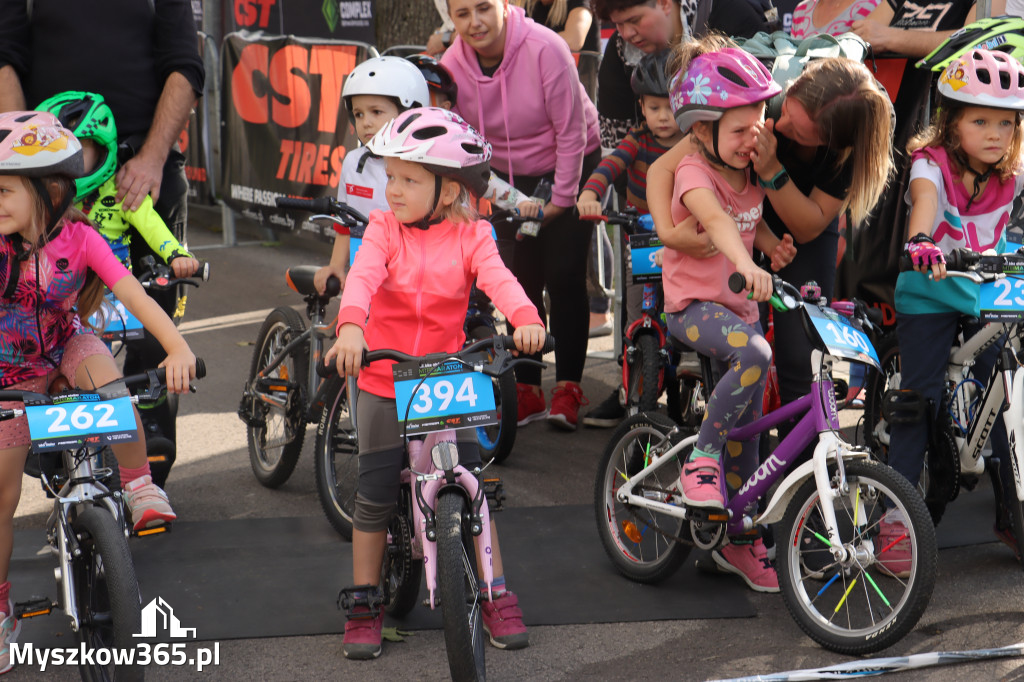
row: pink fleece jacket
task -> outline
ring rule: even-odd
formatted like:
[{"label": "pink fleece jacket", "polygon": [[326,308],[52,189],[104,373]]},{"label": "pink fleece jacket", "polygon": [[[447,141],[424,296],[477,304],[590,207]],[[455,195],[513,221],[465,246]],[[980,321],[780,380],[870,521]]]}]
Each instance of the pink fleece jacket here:
[{"label": "pink fleece jacket", "polygon": [[511,176],[513,185],[515,174],[538,176],[554,171],[552,203],[568,208],[575,204],[582,172],[582,157],[600,146],[597,112],[580,82],[573,57],[564,41],[558,34],[526,17],[522,8],[509,4],[503,60],[492,78],[483,74],[475,51],[458,36],[440,61],[451,71],[459,89],[455,110],[493,144],[492,167]]},{"label": "pink fleece jacket", "polygon": [[[392,213],[378,211],[371,212],[361,247],[347,278],[339,310],[338,327],[351,322],[363,328],[365,341],[369,349],[391,348],[414,355],[457,351],[465,341],[463,329],[473,279],[516,327],[542,323],[537,311],[516,279],[500,259],[489,222],[481,221],[458,225],[445,221],[426,230],[401,225]],[[390,360],[372,363],[360,372],[358,386],[378,396],[393,398],[395,394]]]}]

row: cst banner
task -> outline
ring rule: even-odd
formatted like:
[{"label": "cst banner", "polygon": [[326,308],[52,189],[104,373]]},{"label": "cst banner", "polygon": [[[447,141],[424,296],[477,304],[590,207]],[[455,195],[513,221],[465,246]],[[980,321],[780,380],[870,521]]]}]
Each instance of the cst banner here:
[{"label": "cst banner", "polygon": [[244,216],[276,229],[309,231],[333,240],[333,232],[325,233],[303,216],[277,209],[274,201],[278,196],[317,197],[336,194],[345,150],[356,146],[341,99],[342,84],[355,65],[368,58],[369,45],[281,36],[268,37],[257,34],[237,33],[226,36],[222,48],[221,62],[223,73],[222,120],[222,172],[219,191],[225,202]]},{"label": "cst banner", "polygon": [[261,31],[274,34],[355,41],[374,44],[373,0],[232,0],[233,9],[226,13],[227,23],[234,22],[231,30]]}]

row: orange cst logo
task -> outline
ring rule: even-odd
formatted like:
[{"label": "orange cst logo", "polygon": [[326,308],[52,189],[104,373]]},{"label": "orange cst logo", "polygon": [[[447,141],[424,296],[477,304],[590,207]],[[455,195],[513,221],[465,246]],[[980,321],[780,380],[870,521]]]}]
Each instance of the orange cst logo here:
[{"label": "orange cst logo", "polygon": [[241,27],[252,28],[267,28],[270,15],[270,11],[277,2],[277,0],[235,0],[234,5],[234,14],[236,23]]},{"label": "orange cst logo", "polygon": [[275,177],[295,182],[336,187],[345,150],[341,145],[333,146],[300,139],[285,139],[291,133],[295,138],[312,133],[336,138],[344,79],[357,64],[357,47],[349,45],[309,45],[285,44],[274,52],[268,44],[250,43],[243,46],[230,80],[231,100],[237,114],[243,121],[256,125],[273,124],[283,130],[279,131],[281,155]]}]

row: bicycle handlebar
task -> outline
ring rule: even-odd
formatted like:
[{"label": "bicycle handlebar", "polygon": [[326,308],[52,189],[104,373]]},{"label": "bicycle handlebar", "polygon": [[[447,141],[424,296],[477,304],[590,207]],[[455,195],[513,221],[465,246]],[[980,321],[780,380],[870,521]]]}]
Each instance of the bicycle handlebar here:
[{"label": "bicycle handlebar", "polygon": [[[798,289],[791,284],[783,280],[777,274],[771,273],[773,283],[773,293],[768,302],[772,305],[773,308],[782,312],[794,310],[798,308],[802,298]],[[747,288],[745,276],[737,272],[733,272],[728,279],[728,286],[733,293],[740,294]],[[748,297],[752,296],[752,292]]]},{"label": "bicycle handlebar", "polygon": [[[472,354],[488,348],[493,348],[495,352],[494,359],[479,370],[489,376],[497,376],[511,369],[518,364],[528,363],[546,367],[544,363],[528,358],[513,358],[510,352],[516,349],[514,337],[507,335],[496,335],[476,342],[455,352],[445,353],[434,353],[421,356],[412,355],[393,349],[364,350],[362,366],[367,366],[371,363],[382,360],[392,360],[399,362],[420,361],[418,362],[442,361],[454,358],[463,359]],[[337,374],[337,367],[334,362],[328,366],[322,357],[318,362],[316,370],[319,376],[328,378]],[[555,348],[555,338],[548,333],[541,354],[552,352]]]},{"label": "bicycle handlebar", "polygon": [[199,283],[194,280],[199,279],[205,282],[209,280],[210,270],[210,262],[203,260],[199,261],[199,270],[190,277],[182,278],[176,278],[170,265],[163,263],[158,263],[152,255],[141,258],[140,265],[144,268],[138,276],[139,283],[146,289],[167,290],[181,284],[199,287]]},{"label": "bicycle handlebar", "polygon": [[313,199],[290,197],[277,197],[275,201],[276,205],[281,208],[297,209],[325,215],[338,220],[346,227],[365,226],[368,222],[367,217],[340,201],[331,197],[321,197]]},{"label": "bicycle handlebar", "polygon": [[[604,214],[594,215],[581,215],[579,220],[586,221],[600,221],[608,224],[621,226],[627,234],[635,234],[643,232],[654,232],[653,218],[648,214],[641,214],[635,209],[628,209],[625,211],[609,211]],[[650,222],[650,227],[644,224],[648,221]]]},{"label": "bicycle handlebar", "polygon": [[[997,279],[1005,275],[1024,275],[1024,255],[1021,251],[1000,254],[994,253],[981,253],[965,248],[957,248],[944,255],[947,275],[966,278],[978,283]],[[904,253],[900,259],[900,272],[914,270],[913,264],[909,256]]]}]

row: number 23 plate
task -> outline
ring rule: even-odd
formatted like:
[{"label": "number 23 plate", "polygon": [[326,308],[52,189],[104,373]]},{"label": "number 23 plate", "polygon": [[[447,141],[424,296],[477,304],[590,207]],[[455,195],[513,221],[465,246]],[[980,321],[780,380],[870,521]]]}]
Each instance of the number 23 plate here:
[{"label": "number 23 plate", "polygon": [[1018,320],[1024,317],[1024,277],[1008,276],[1007,277],[989,282],[981,283],[980,288],[980,316],[983,321],[990,322],[1010,322]]},{"label": "number 23 plate", "polygon": [[497,424],[498,420],[492,381],[488,376],[472,370],[459,362],[435,363],[406,362],[393,365],[393,373],[395,380],[396,404],[399,423],[405,425],[407,434],[420,434],[449,429],[472,428]]},{"label": "number 23 plate", "polygon": [[85,445],[98,446],[114,443],[132,442],[138,440],[135,414],[130,397],[126,396],[105,400],[92,393],[73,393],[54,397],[53,404],[35,405],[26,405],[25,409],[33,450],[37,452],[71,449]]}]

